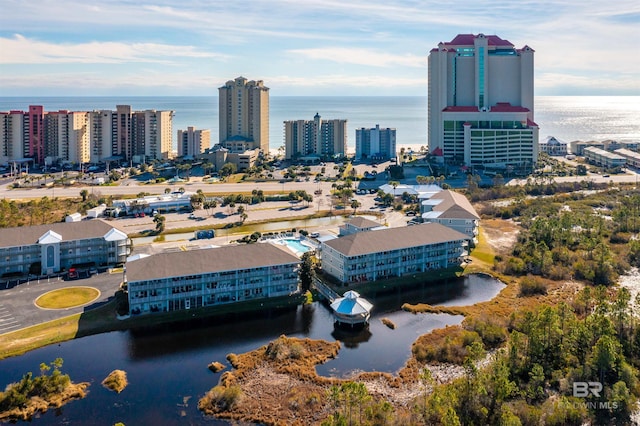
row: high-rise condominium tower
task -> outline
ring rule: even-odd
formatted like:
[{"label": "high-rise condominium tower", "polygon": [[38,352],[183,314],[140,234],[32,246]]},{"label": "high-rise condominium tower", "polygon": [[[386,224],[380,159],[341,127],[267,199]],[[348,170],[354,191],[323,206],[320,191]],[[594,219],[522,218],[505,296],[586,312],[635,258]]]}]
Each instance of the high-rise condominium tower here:
[{"label": "high-rise condominium tower", "polygon": [[312,156],[329,159],[337,155],[345,155],[347,146],[347,119],[336,119],[322,120],[320,115],[317,113],[312,120],[293,120],[284,122],[285,138],[285,159],[298,158],[308,156]]},{"label": "high-rise condominium tower", "polygon": [[387,160],[396,156],[396,128],[380,128],[378,124],[376,127],[371,129],[365,128],[356,129],[356,159]]},{"label": "high-rise condominium tower", "polygon": [[538,127],[534,121],[534,50],[527,46],[517,50],[513,44],[495,35],[474,34],[460,34],[449,42],[442,42],[430,52],[428,62],[428,139],[430,152],[449,163],[474,167],[480,166],[518,171],[530,169],[538,160]]},{"label": "high-rise condominium tower", "polygon": [[177,153],[178,157],[190,157],[194,158],[198,155],[202,153],[205,149],[210,148],[210,130],[206,129],[202,130],[195,129],[194,127],[188,127],[188,130],[178,130],[177,135],[178,146]]},{"label": "high-rise condominium tower", "polygon": [[269,88],[265,87],[262,80],[250,81],[243,77],[239,77],[234,80],[227,81],[225,85],[219,88],[219,142],[226,148],[232,151],[237,152],[253,149],[259,149],[267,153],[269,149]]}]

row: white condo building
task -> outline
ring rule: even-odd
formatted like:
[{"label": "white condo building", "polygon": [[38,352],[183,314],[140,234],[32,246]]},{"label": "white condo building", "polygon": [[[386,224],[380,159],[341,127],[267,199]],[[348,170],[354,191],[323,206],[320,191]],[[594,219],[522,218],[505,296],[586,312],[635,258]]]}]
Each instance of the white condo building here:
[{"label": "white condo building", "polygon": [[381,128],[378,124],[377,127],[369,129],[365,128],[356,129],[356,160],[366,159],[377,160],[387,160],[396,156],[396,128]]},{"label": "white condo building", "polygon": [[323,270],[345,284],[380,280],[423,272],[439,270],[459,266],[466,251],[468,236],[438,223],[427,223],[408,227],[401,227],[359,232],[326,241],[321,244],[321,262]]},{"label": "white condo building", "polygon": [[441,157],[443,161],[474,167],[481,166],[493,168],[529,171],[538,160],[538,127],[534,121],[534,50],[527,46],[517,50],[512,43],[495,35],[474,34],[459,34],[451,42],[442,42],[430,52],[428,62],[428,135],[430,152]]},{"label": "white condo building", "polygon": [[120,265],[124,263],[130,251],[130,241],[125,233],[99,219],[89,221],[69,222],[11,228],[4,228],[0,234],[0,276],[18,276],[55,274],[61,271],[67,271],[72,267],[79,265],[91,265],[95,267],[104,267]]},{"label": "white condo building", "polygon": [[199,130],[189,126],[187,130],[178,130],[177,136],[178,146],[177,153],[178,157],[189,157],[194,158],[205,151],[205,149],[210,148],[210,130],[207,129],[203,130]]},{"label": "white condo building", "polygon": [[332,158],[335,156],[341,156],[346,154],[347,144],[347,119],[328,119],[323,120],[317,112],[313,120],[293,120],[284,122],[285,146],[285,159],[310,157],[321,158]]},{"label": "white condo building", "polygon": [[59,110],[56,112],[50,112],[45,115],[44,123],[45,141],[45,158],[49,160],[44,162],[50,163],[54,160],[62,160],[63,162],[78,163],[86,163],[90,161],[89,126],[89,112]]},{"label": "white condo building", "polygon": [[[0,164],[30,158],[37,164],[50,164],[54,162],[69,163],[97,163],[115,160],[145,162],[153,159],[165,160],[171,157],[173,143],[172,138],[173,132],[172,127],[173,111],[161,111],[155,110],[133,111],[129,105],[117,105],[116,110],[74,111],[61,110],[54,112],[45,112],[43,106],[29,106],[29,112],[20,111],[0,112]],[[34,122],[36,126],[35,137],[33,128]]]},{"label": "white condo building", "polygon": [[18,160],[25,157],[24,153],[23,136],[25,129],[25,114],[21,111],[11,111],[7,112],[0,112],[0,164],[4,164],[10,161]]},{"label": "white condo building", "polygon": [[271,244],[252,244],[179,252],[170,252],[157,254],[127,263],[126,268],[130,314],[143,314],[155,312],[167,312],[228,304],[251,300],[290,295],[298,290],[298,277],[297,270],[300,260],[292,254]]}]

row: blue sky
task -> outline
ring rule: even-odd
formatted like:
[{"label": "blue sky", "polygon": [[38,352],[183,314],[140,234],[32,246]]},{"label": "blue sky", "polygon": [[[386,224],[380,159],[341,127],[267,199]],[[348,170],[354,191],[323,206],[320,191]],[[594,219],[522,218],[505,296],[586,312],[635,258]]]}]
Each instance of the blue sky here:
[{"label": "blue sky", "polygon": [[597,1],[589,0],[456,1],[454,7],[440,0],[156,0],[113,0],[98,2],[74,0],[0,0],[0,96],[115,95],[217,95],[217,87],[240,75],[252,79],[263,79],[273,95],[426,95],[428,52],[441,41],[450,41],[458,33],[495,34],[512,42],[518,48],[528,45],[535,50],[535,90],[537,95],[640,95],[640,49],[637,36],[640,25],[640,3],[636,0]]}]

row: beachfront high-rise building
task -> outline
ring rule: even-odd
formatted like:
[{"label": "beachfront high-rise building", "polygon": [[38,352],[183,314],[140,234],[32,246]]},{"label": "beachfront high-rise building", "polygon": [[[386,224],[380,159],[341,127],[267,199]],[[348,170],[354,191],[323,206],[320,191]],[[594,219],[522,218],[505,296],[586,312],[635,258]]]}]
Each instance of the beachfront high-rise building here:
[{"label": "beachfront high-rise building", "polygon": [[28,157],[33,158],[36,164],[43,164],[45,156],[44,125],[44,110],[43,106],[35,106],[31,105],[27,114],[27,124],[25,136],[25,151]]},{"label": "beachfront high-rise building", "polygon": [[356,159],[360,160],[364,159],[377,160],[387,160],[396,156],[396,128],[380,128],[378,124],[376,127],[370,129],[364,128],[356,129]]},{"label": "beachfront high-rise building", "polygon": [[473,167],[481,167],[528,171],[538,160],[538,127],[534,121],[534,50],[527,46],[517,50],[512,43],[495,35],[474,34],[459,34],[451,42],[442,42],[430,52],[428,62],[428,141],[431,154],[439,157],[445,162]]},{"label": "beachfront high-rise building", "polygon": [[163,111],[149,110],[136,112],[128,105],[118,105],[115,111],[105,110],[87,112],[62,110],[55,112],[45,112],[43,106],[30,106],[28,112],[14,111],[0,113],[0,162],[22,161],[26,159],[40,165],[59,162],[66,163],[94,163],[118,160],[141,162],[153,159],[164,160],[170,158],[172,151],[172,127],[173,111]]},{"label": "beachfront high-rise building", "polygon": [[297,159],[305,157],[324,158],[328,159],[346,154],[347,142],[347,119],[336,119],[322,120],[320,115],[317,113],[312,120],[293,120],[284,122],[285,144],[285,159]]},{"label": "beachfront high-rise building", "polygon": [[115,155],[112,151],[112,147],[116,145],[113,139],[116,135],[113,130],[115,123],[114,112],[110,110],[94,110],[89,113],[90,162],[95,163],[101,162]]},{"label": "beachfront high-rise building", "polygon": [[132,157],[133,161],[141,163],[153,159],[162,160],[166,160],[171,157],[172,149],[172,140],[173,130],[172,125],[173,111],[144,110],[134,113],[135,118],[133,127],[134,135],[132,143],[135,149]]},{"label": "beachfront high-rise building", "polygon": [[203,130],[199,130],[189,126],[187,130],[178,130],[177,135],[178,146],[177,147],[177,153],[178,157],[189,157],[194,158],[205,151],[203,150],[210,147],[210,130],[207,129]]},{"label": "beachfront high-rise building", "polygon": [[240,152],[248,150],[259,149],[265,153],[269,153],[269,88],[265,87],[262,80],[250,81],[243,77],[238,77],[234,80],[227,81],[224,86],[219,88],[219,144],[233,152]]},{"label": "beachfront high-rise building", "polygon": [[77,163],[86,163],[90,161],[89,126],[89,112],[74,112],[65,110],[61,110],[56,112],[50,112],[45,114],[44,119],[45,162],[50,163],[54,160],[60,159],[64,162]]},{"label": "beachfront high-rise building", "polygon": [[27,119],[23,111],[10,111],[8,112],[0,112],[0,164],[3,164],[24,158],[24,146],[23,142],[25,130],[25,122]]}]

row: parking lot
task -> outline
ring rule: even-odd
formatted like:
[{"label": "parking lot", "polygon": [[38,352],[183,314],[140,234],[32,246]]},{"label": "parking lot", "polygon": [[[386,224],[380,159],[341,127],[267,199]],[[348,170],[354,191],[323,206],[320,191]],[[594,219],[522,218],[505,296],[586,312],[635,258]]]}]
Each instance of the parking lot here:
[{"label": "parking lot", "polygon": [[[23,328],[82,312],[100,305],[111,299],[119,288],[123,276],[121,272],[112,274],[105,272],[87,278],[68,281],[56,278],[33,280],[21,283],[8,288],[0,287],[0,334],[11,332]],[[95,288],[101,292],[99,298],[87,306],[64,309],[42,309],[37,307],[34,302],[40,295],[53,290],[75,286],[87,286]]]}]

